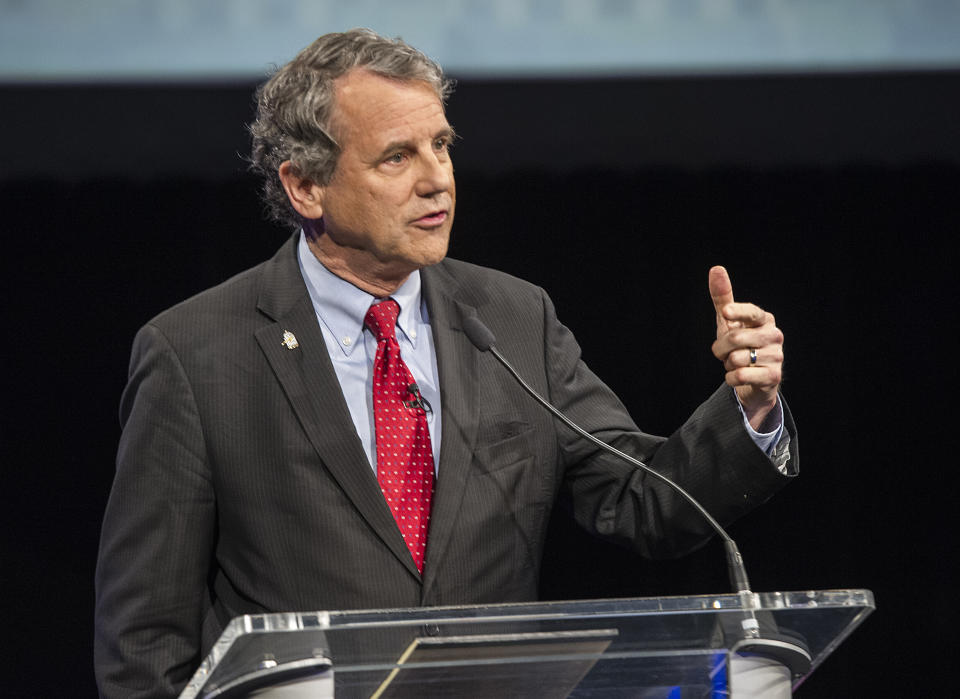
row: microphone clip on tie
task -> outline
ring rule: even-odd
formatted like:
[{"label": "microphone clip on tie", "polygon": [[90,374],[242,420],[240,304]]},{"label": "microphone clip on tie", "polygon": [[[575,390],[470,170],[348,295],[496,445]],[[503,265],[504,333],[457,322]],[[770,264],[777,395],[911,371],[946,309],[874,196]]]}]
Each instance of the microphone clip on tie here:
[{"label": "microphone clip on tie", "polygon": [[419,409],[423,410],[425,414],[431,414],[433,411],[429,402],[421,393],[416,383],[411,383],[406,390],[412,399],[403,401],[404,406],[410,409]]}]

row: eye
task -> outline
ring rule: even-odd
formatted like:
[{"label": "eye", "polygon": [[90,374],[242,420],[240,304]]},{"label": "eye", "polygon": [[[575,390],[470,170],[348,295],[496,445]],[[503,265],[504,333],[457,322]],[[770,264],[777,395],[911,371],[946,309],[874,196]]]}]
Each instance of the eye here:
[{"label": "eye", "polygon": [[434,144],[434,150],[437,152],[442,152],[448,150],[450,147],[451,143],[449,138],[444,136],[439,138],[435,139]]},{"label": "eye", "polygon": [[398,152],[391,155],[385,159],[384,163],[398,165],[403,163],[406,157],[405,153],[402,152]]}]

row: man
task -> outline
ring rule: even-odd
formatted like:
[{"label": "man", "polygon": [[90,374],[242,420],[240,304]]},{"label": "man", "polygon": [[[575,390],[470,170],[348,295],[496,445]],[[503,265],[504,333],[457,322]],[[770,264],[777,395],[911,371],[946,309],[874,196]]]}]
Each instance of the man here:
[{"label": "man", "polygon": [[714,352],[726,365],[727,381],[669,441],[640,432],[615,396],[580,362],[578,346],[543,291],[507,275],[445,258],[455,207],[455,186],[449,148],[453,133],[443,110],[448,86],[438,66],[410,47],[361,30],[320,37],[260,89],[252,162],[265,176],[265,197],[275,215],[293,223],[298,232],[272,259],[159,315],[137,334],[121,411],[123,423],[116,478],[105,516],[97,574],[96,664],[101,691],[106,696],[167,696],[180,690],[230,618],[243,613],[525,601],[535,598],[546,524],[558,495],[569,494],[577,520],[594,533],[624,542],[647,556],[682,553],[702,543],[711,531],[674,493],[570,433],[530,400],[488,354],[479,353],[462,330],[465,319],[475,315],[493,330],[500,348],[530,383],[589,431],[678,480],[722,520],[731,520],[765,499],[788,480],[796,464],[792,422],[778,397],[783,339],[771,315],[750,304],[735,303],[725,270],[713,268],[709,282],[718,320]]}]

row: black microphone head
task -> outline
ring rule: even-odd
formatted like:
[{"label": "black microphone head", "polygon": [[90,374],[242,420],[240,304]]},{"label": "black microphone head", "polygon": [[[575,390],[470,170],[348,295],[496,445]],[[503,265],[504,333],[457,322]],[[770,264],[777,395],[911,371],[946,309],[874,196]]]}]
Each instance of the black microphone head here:
[{"label": "black microphone head", "polygon": [[475,346],[479,350],[483,352],[488,351],[495,343],[495,336],[479,318],[475,316],[469,316],[464,319],[463,325],[463,329],[470,340]]}]

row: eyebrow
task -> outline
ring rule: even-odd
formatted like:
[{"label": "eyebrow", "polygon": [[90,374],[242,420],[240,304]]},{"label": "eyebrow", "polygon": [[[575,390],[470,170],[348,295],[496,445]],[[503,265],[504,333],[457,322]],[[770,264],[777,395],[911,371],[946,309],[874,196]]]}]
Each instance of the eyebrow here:
[{"label": "eyebrow", "polygon": [[[414,150],[413,141],[395,141],[390,143],[383,149],[382,149],[377,157],[377,160],[382,159],[395,152],[401,150]],[[459,137],[453,127],[448,125],[448,126],[440,130],[433,135],[432,139],[444,137],[448,139],[451,143]]]}]

